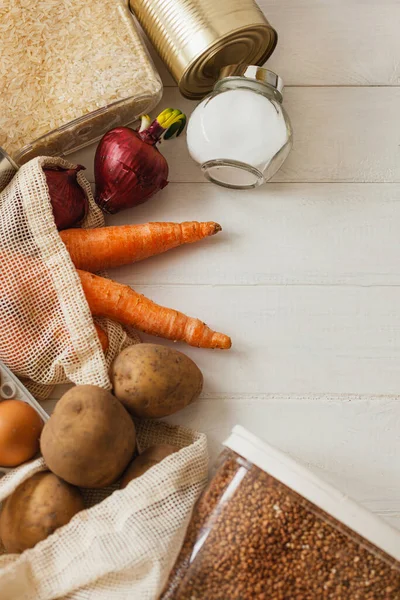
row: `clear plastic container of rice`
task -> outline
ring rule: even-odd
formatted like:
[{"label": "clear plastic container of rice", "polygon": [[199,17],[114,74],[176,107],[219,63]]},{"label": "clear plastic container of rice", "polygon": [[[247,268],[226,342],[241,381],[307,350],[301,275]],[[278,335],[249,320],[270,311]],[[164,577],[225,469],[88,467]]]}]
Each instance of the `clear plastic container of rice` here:
[{"label": "clear plastic container of rice", "polygon": [[111,128],[133,122],[140,115],[149,111],[159,102],[162,92],[162,84],[127,5],[127,0],[92,0],[85,2],[77,0],[0,0],[0,145],[19,165],[38,155],[66,155],[98,139]]}]

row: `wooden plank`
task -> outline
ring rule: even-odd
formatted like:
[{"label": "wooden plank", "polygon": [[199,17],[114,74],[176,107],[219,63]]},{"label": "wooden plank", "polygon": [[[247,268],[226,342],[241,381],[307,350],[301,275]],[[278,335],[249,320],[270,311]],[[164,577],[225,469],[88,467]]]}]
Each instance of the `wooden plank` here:
[{"label": "wooden plank", "polygon": [[169,419],[170,421],[207,432],[210,452],[213,462],[220,451],[222,441],[226,439],[234,425],[241,424],[257,435],[304,464],[318,475],[366,507],[400,528],[398,517],[400,510],[400,467],[396,458],[396,449],[400,441],[400,404],[396,398],[349,398],[346,403],[340,396],[319,397],[271,396],[262,399],[240,398],[205,398]]},{"label": "wooden plank", "polygon": [[[174,308],[205,320],[211,327],[232,336],[233,348],[229,351],[216,351],[204,350],[170,342],[163,342],[184,352],[193,358],[205,375],[205,393],[216,395],[249,395],[259,397],[266,393],[287,394],[293,393],[300,394],[397,394],[400,389],[400,288],[380,287],[374,288],[293,286],[289,287],[261,286],[144,286],[136,285],[136,289],[160,304]],[[143,336],[144,341],[159,342],[155,337]]]},{"label": "wooden plank", "polygon": [[[302,86],[394,86],[400,84],[398,21],[400,12],[398,1],[340,0],[258,0],[280,36],[278,48],[267,66],[277,71],[289,85],[284,99],[295,130],[295,148],[275,183],[244,194],[205,184],[174,183],[147,204],[107,219],[108,224],[154,220],[214,219],[223,222],[224,233],[202,244],[184,248],[110,274],[158,301],[206,319],[211,325],[232,334],[234,346],[231,352],[211,352],[175,345],[195,359],[206,376],[202,400],[169,420],[207,432],[213,461],[233,424],[240,423],[285,451],[400,529],[400,479],[396,452],[400,439],[399,369],[400,339],[399,286],[400,277],[398,255],[399,189],[400,175],[398,118],[399,88],[330,88]],[[190,161],[184,138],[161,146],[170,164],[172,182],[204,182],[198,167]],[[170,105],[191,112],[195,104],[181,98],[176,89],[167,89],[159,108]],[[93,146],[71,157],[88,165],[89,180],[93,181]],[[166,87],[176,85],[156,57]],[[61,386],[45,405],[50,408],[66,386]]]},{"label": "wooden plank", "polygon": [[[285,95],[285,103],[292,120],[295,137],[294,148],[287,161],[275,178],[275,182],[400,182],[400,144],[397,124],[400,101],[400,88],[287,88]],[[198,166],[191,159],[187,150],[186,139],[184,135],[179,139],[163,143],[161,149],[170,164],[170,180],[174,182],[203,182],[204,178]],[[176,88],[166,88],[160,107],[171,106],[178,107],[190,114],[196,104],[182,98]],[[88,166],[87,177],[93,182],[93,165],[94,145],[69,156],[71,160]],[[240,127],[232,121],[232,127],[238,127],[238,141],[240,141]],[[262,187],[264,194],[268,196],[268,187]]]},{"label": "wooden plank", "polygon": [[259,5],[278,32],[279,38],[277,49],[266,65],[280,74],[289,85],[400,85],[400,37],[399,33],[400,13],[400,3],[395,0],[381,0],[374,2],[370,0],[300,0],[258,0]]},{"label": "wooden plank", "polygon": [[[258,398],[247,396],[227,397],[217,395],[207,395],[180,413],[170,417],[168,421],[203,431],[207,434],[210,454],[210,465],[214,464],[224,442],[234,425],[240,424],[304,464],[318,475],[400,530],[400,468],[394,451],[399,445],[400,404],[396,398],[386,397],[298,396],[280,396],[268,395]],[[43,403],[48,410],[66,387],[60,385],[52,400]]]},{"label": "wooden plank", "polygon": [[383,519],[390,525],[394,528],[400,530],[400,513],[397,509],[396,511],[390,512],[389,511],[377,512],[376,513],[379,517]]},{"label": "wooden plank", "polygon": [[190,246],[185,246],[139,263],[110,271],[113,278],[129,284],[179,284],[184,283],[222,285],[292,284],[400,285],[400,257],[399,234],[400,212],[400,184],[292,184],[282,185],[274,184],[247,193],[245,198],[233,191],[206,184],[171,184],[146,204],[107,218],[107,224],[141,223],[149,221],[214,220],[222,224],[224,230],[215,237]]},{"label": "wooden plank", "polygon": [[[317,2],[311,0],[258,0],[259,5],[270,22],[278,32],[278,46],[266,66],[280,74],[288,85],[304,86],[311,85],[400,85],[400,37],[399,33],[400,13],[400,3],[395,0],[382,0],[375,2],[368,0],[326,0]],[[157,54],[149,43],[151,54],[166,86],[175,86],[176,84]]]},{"label": "wooden plank", "polygon": [[144,34],[145,41],[152,59],[156,68],[162,80],[164,87],[176,87],[177,83],[175,81],[164,63],[161,59],[157,52],[148,39]]}]

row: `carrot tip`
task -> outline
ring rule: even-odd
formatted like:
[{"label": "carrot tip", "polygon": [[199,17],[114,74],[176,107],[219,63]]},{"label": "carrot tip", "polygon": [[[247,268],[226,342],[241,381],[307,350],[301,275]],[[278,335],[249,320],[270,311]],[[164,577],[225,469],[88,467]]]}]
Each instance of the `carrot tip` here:
[{"label": "carrot tip", "polygon": [[213,235],[223,230],[222,229],[222,228],[220,224],[216,223],[215,222],[214,227]]},{"label": "carrot tip", "polygon": [[212,347],[224,350],[230,349],[232,345],[231,338],[228,336],[224,334],[217,332],[213,334],[212,339]]}]

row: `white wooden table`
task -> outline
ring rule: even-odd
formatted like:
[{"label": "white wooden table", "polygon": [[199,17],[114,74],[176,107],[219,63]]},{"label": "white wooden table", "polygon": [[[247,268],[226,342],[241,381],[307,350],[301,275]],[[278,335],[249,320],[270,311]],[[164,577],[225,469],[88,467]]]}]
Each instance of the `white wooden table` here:
[{"label": "white wooden table", "polygon": [[[180,249],[109,274],[159,302],[204,319],[214,328],[232,335],[233,347],[230,352],[207,351],[178,346],[198,363],[206,378],[203,399],[170,420],[198,428],[207,433],[213,458],[233,425],[239,423],[306,464],[337,487],[400,528],[400,226],[400,4],[399,0],[263,0],[259,3],[279,34],[278,48],[267,65],[283,77],[287,85],[283,98],[294,127],[295,147],[286,164],[271,183],[252,192],[232,192],[205,182],[199,169],[190,161],[184,137],[161,146],[170,163],[170,186],[146,204],[108,219],[109,224],[144,222],[150,220],[215,220],[223,225],[223,233],[203,243]],[[172,79],[156,59],[166,87],[161,107],[174,106],[190,114],[195,104],[181,98]],[[72,159],[85,164],[93,182],[93,146],[73,155]]]}]

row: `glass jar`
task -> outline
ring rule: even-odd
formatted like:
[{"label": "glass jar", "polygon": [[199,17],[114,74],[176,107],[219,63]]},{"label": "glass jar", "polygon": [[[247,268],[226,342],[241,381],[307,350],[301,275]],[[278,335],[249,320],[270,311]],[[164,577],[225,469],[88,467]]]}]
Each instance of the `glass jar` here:
[{"label": "glass jar", "polygon": [[305,468],[240,427],[236,427],[225,444],[227,448],[221,456],[215,476],[195,507],[182,549],[160,600],[282,600],[287,599],[328,600],[389,600],[400,599],[400,533],[316,477]]},{"label": "glass jar", "polygon": [[65,155],[96,140],[111,128],[134,121],[139,115],[152,109],[161,98],[162,84],[129,11],[127,0],[92,0],[86,3],[79,0],[22,2],[14,0],[3,0],[0,4],[0,21],[2,25],[0,43],[1,66],[0,71],[0,145],[19,165],[38,155]]},{"label": "glass jar", "polygon": [[212,93],[203,99],[193,112],[189,121],[187,132],[188,149],[192,158],[200,165],[203,172],[209,180],[225,187],[243,189],[254,188],[270,179],[282,165],[289,153],[292,146],[292,130],[289,118],[282,104],[283,83],[280,77],[274,73],[261,67],[237,65],[223,68]]}]

